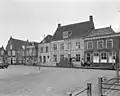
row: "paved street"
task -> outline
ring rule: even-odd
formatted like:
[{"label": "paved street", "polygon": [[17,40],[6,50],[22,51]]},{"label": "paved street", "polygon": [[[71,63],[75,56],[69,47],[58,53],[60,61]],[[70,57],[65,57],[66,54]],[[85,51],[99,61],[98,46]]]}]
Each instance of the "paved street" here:
[{"label": "paved street", "polygon": [[[87,82],[92,82],[93,84],[93,96],[97,96],[97,77],[102,76],[106,76],[110,77],[115,75],[115,72],[106,70],[108,71],[85,69],[77,69],[59,68],[54,68],[42,67],[40,71],[40,73],[38,67],[26,66],[21,66],[17,65],[17,66],[12,65],[14,66],[9,66],[8,69],[1,69],[0,72],[0,96],[67,96],[67,94],[66,93],[70,91],[74,91],[79,89],[85,87]],[[83,94],[79,96],[85,96],[86,92]],[[119,95],[114,95],[117,96]]]}]

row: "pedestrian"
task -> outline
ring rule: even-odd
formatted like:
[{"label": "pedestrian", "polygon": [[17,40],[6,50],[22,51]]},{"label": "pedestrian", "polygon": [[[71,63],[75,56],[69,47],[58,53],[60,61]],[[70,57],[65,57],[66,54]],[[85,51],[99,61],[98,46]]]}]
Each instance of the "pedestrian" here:
[{"label": "pedestrian", "polygon": [[72,59],[71,56],[69,60],[70,66],[70,67],[74,67],[72,65]]},{"label": "pedestrian", "polygon": [[82,58],[81,63],[82,66],[84,66],[84,58]]}]

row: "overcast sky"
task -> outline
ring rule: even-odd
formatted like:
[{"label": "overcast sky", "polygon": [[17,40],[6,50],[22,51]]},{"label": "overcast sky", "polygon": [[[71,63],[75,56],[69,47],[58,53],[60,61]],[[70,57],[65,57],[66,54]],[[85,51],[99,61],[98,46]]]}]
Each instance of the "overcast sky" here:
[{"label": "overcast sky", "polygon": [[45,35],[49,34],[53,35],[57,27],[57,23],[61,23],[61,25],[66,25],[79,22],[88,21],[90,15],[93,15],[93,17],[95,25],[96,28],[105,27],[112,25],[112,28],[117,31],[120,31],[119,29],[120,19],[120,11],[119,13],[120,7],[120,1],[118,0],[102,0],[104,1],[100,0],[0,0],[0,46],[4,45],[5,47],[11,35],[14,38],[16,38],[24,40],[35,41],[39,42],[43,39],[44,33]]}]

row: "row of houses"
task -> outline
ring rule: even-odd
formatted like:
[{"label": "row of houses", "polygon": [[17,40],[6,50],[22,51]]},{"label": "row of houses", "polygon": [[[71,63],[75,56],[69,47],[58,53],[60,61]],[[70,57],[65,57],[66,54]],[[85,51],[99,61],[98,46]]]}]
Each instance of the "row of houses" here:
[{"label": "row of houses", "polygon": [[[3,52],[5,53],[1,53],[0,56],[1,60],[0,58],[0,63],[2,63],[6,62],[10,64],[33,64],[37,61],[38,55],[38,43],[36,42],[30,42],[27,40],[25,41],[13,38],[14,37],[10,37],[10,39],[9,39],[6,47],[6,51],[3,47],[3,45],[0,49],[0,52],[4,51]],[[4,55],[1,55],[2,54]]]},{"label": "row of houses", "polygon": [[111,27],[111,26],[96,29],[94,25],[94,21],[92,16],[89,16],[89,20],[84,22],[76,23],[62,26],[61,24],[58,24],[58,26],[56,29],[56,30],[53,35],[48,35],[40,42],[31,42],[27,40],[26,41],[15,39],[12,37],[11,36],[6,47],[5,56],[4,56],[8,63],[11,64],[36,64],[46,66],[57,66],[55,65],[61,61],[59,60],[66,58],[70,59],[71,58],[75,58],[74,65],[78,67],[81,66],[81,61],[84,60],[84,62],[89,62],[94,66],[110,66],[114,63],[119,62],[120,55],[119,57],[120,51],[119,53],[120,45],[120,33],[116,33]]}]

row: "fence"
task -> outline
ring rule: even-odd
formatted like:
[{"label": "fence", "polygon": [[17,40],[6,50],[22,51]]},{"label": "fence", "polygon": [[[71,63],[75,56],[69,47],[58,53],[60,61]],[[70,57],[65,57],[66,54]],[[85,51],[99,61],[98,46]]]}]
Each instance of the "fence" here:
[{"label": "fence", "polygon": [[[99,94],[99,96],[106,96],[106,95],[103,95],[107,93],[107,94],[113,90],[117,90],[117,91],[120,91],[120,89],[118,89],[116,88],[117,86],[120,86],[119,81],[120,79],[117,78],[112,78],[107,80],[104,80],[104,78],[101,77],[101,78],[98,78],[98,86],[99,88],[98,88],[98,94]],[[115,88],[114,88],[115,87]]]},{"label": "fence", "polygon": [[76,94],[74,95],[72,94],[74,93],[69,93],[69,96],[73,96],[77,96],[86,91],[87,91],[87,96],[92,96],[92,84],[91,83],[87,83],[87,87],[82,90]]}]

